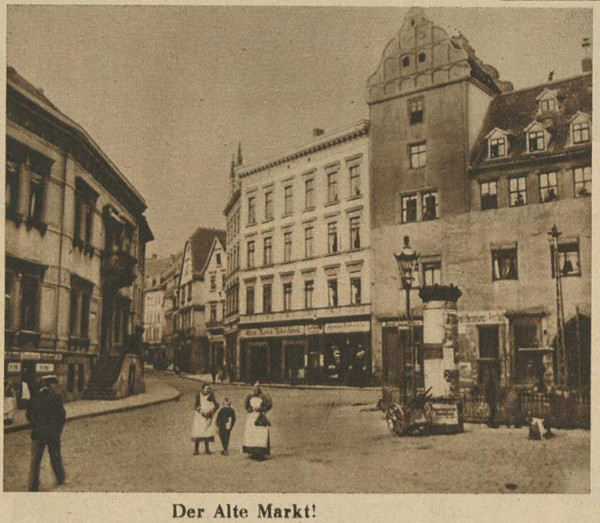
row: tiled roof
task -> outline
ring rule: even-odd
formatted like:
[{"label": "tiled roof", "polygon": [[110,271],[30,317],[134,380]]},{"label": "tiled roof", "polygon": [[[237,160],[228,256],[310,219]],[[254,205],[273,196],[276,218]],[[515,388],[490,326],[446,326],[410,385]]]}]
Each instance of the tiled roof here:
[{"label": "tiled roof", "polygon": [[193,272],[196,273],[202,273],[208,260],[208,258],[215,237],[220,241],[224,248],[226,244],[226,233],[224,230],[200,227],[194,232],[190,238],[190,244],[191,248]]},{"label": "tiled roof", "polygon": [[[493,160],[493,165],[510,163],[527,156],[525,130],[527,126],[537,119],[551,135],[545,151],[549,154],[555,154],[564,151],[569,139],[569,122],[578,111],[592,115],[592,78],[589,73],[579,76],[544,84],[529,88],[498,95],[492,101],[488,110],[485,121],[472,155],[471,163],[474,167],[487,163],[488,146],[486,137],[493,129],[498,128],[508,133],[508,154],[506,158]],[[560,111],[547,115],[538,115],[538,103],[536,98],[546,89],[556,92]]]},{"label": "tiled roof", "polygon": [[167,268],[169,262],[169,258],[147,258],[145,265],[145,275],[150,278],[158,276]]}]

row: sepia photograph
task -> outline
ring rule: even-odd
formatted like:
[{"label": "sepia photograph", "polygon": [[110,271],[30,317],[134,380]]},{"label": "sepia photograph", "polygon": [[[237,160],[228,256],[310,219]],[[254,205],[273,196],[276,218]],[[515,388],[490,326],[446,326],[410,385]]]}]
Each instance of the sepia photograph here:
[{"label": "sepia photograph", "polygon": [[[122,5],[7,5],[6,12],[5,239],[3,493],[117,493],[590,494],[591,488],[593,10],[587,7],[526,6],[500,1],[495,7]],[[262,519],[322,519],[314,503],[281,506],[265,501],[249,515]],[[203,518],[201,506],[179,501],[165,505],[164,520]],[[207,512],[204,519],[244,519],[225,503]]]}]

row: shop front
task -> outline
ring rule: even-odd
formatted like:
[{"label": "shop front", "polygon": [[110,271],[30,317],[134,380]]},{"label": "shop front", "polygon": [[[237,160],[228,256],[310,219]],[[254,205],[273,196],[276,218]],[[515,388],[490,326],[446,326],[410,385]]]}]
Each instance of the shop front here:
[{"label": "shop front", "polygon": [[292,325],[282,325],[259,327],[240,327],[241,349],[240,360],[241,380],[249,382],[258,380],[268,382],[331,384],[361,386],[370,382],[371,372],[370,319],[364,319],[357,321],[326,321]]}]

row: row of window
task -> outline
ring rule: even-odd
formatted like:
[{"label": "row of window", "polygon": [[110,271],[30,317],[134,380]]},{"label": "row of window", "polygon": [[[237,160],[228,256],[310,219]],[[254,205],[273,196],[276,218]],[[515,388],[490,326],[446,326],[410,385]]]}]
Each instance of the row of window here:
[{"label": "row of window", "polygon": [[[539,203],[544,203],[554,201],[559,198],[558,181],[558,173],[554,171],[539,174]],[[513,207],[526,205],[528,202],[527,181],[528,175],[523,175],[514,177],[508,179],[509,206]],[[574,193],[576,197],[581,197],[591,195],[592,187],[592,174],[590,166],[573,168],[573,173]],[[498,209],[498,181],[480,182],[481,210]]]},{"label": "row of window", "polygon": [[401,219],[402,223],[406,223],[420,221],[427,221],[439,218],[439,199],[437,190],[429,190],[418,193],[413,193],[401,196]]},{"label": "row of window", "polygon": [[[557,263],[562,276],[581,276],[581,271],[579,249],[579,242],[576,238],[572,240],[562,241],[558,244],[558,252],[556,256],[552,246],[550,252],[551,257],[552,277],[555,278],[555,268]],[[515,246],[504,248],[492,249],[492,278],[494,281],[501,280],[517,280],[519,275],[518,264],[518,248]]]},{"label": "row of window", "polygon": [[[328,230],[327,254],[331,254],[341,252],[341,248],[338,231],[338,226],[337,222],[331,222],[327,224]],[[353,217],[349,219],[350,237],[350,250],[357,250],[361,248],[360,222],[360,217]],[[314,226],[311,225],[304,228],[304,258],[311,258],[315,256],[314,233]],[[262,266],[268,266],[273,265],[273,240],[272,236],[265,236],[263,239],[263,249]],[[293,246],[292,231],[285,231],[283,237],[283,263],[292,261],[293,252],[292,248]],[[252,268],[256,267],[256,240],[249,240],[247,243],[247,268]]]},{"label": "row of window", "polygon": [[[273,312],[273,287],[272,283],[266,283],[262,285],[262,313],[269,313]],[[315,283],[313,279],[303,281],[303,287],[304,309],[310,309],[314,308],[313,300],[315,288]],[[339,305],[338,282],[337,278],[330,278],[327,280],[328,300],[328,307],[335,307]],[[361,277],[352,277],[350,280],[350,305],[356,305],[361,304]],[[283,311],[289,311],[293,310],[292,298],[293,290],[293,282],[284,282],[282,286],[282,297]],[[252,315],[256,313],[255,306],[255,285],[248,285],[246,288],[246,315]]]},{"label": "row of window", "polygon": [[[327,199],[326,204],[332,204],[340,201],[338,180],[340,175],[338,170],[327,171]],[[360,164],[353,164],[348,167],[349,173],[350,193],[349,198],[361,196],[361,181]],[[315,178],[306,178],[304,181],[304,209],[312,209],[316,206],[315,183]],[[293,185],[284,185],[283,204],[283,216],[288,216],[294,213]],[[264,192],[264,220],[269,220],[274,219],[274,202],[273,189],[271,188]],[[248,224],[251,225],[257,223],[257,197],[253,195],[248,197]]]},{"label": "row of window", "polygon": [[[530,153],[545,151],[548,145],[548,132],[539,122],[526,132],[526,150]],[[503,134],[500,136],[497,135],[502,132],[499,130],[488,139],[488,158],[493,159],[508,157],[508,143],[507,136]],[[588,143],[591,141],[591,125],[589,121],[583,121],[571,124],[571,131],[570,140],[573,145]]]}]

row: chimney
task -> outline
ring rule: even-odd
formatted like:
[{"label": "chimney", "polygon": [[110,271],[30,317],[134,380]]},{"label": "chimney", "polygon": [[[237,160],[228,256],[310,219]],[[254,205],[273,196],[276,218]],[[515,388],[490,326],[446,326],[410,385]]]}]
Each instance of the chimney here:
[{"label": "chimney", "polygon": [[583,40],[582,47],[584,50],[584,56],[581,63],[582,65],[582,73],[592,72],[592,65],[591,46],[590,39],[586,37]]},{"label": "chimney", "polygon": [[325,129],[318,128],[314,128],[313,131],[313,137],[315,137],[315,138],[323,135],[325,131],[323,130]]}]

